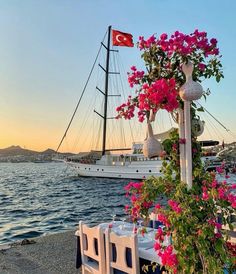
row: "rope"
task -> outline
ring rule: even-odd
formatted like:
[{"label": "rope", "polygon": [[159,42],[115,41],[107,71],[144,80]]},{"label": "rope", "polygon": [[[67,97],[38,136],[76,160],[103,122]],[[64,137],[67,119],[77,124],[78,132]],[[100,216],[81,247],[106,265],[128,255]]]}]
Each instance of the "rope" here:
[{"label": "rope", "polygon": [[[75,109],[70,120],[68,125],[62,138],[56,150],[57,153],[59,149],[66,136],[69,129],[76,113],[81,101],[88,84],[88,83],[90,79],[96,63],[100,53],[102,46],[102,44],[101,44],[96,57],[91,69],[88,77],[84,87],[81,95],[79,99]],[[106,31],[106,35],[105,33],[102,43],[103,42],[107,33]]]},{"label": "rope", "polygon": [[216,118],[208,111],[205,109],[207,108],[205,108],[198,102],[197,102],[204,110],[206,112],[218,123],[228,132],[231,130],[228,129]]},{"label": "rope", "polygon": [[199,106],[203,108],[203,110],[207,113],[219,124],[233,137],[235,138],[236,137],[234,133],[225,126],[215,117],[208,111],[207,110],[207,109],[202,106],[199,102],[197,102]]}]

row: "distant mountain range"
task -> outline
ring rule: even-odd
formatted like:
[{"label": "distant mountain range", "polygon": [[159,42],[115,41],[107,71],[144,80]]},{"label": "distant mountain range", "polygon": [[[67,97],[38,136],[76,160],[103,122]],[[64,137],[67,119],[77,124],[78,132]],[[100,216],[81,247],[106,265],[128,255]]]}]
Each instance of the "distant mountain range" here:
[{"label": "distant mountain range", "polygon": [[23,148],[19,146],[14,146],[15,145],[2,149],[0,149],[0,157],[7,157],[22,156],[26,156],[24,157],[31,156],[43,155],[46,156],[52,156],[58,154],[66,156],[70,156],[75,154],[71,153],[56,153],[56,151],[51,149],[48,149],[44,151],[40,152]]},{"label": "distant mountain range", "polygon": [[[19,146],[14,146],[15,145],[2,149],[0,149],[0,162],[9,162],[7,161],[14,162],[25,162],[29,161],[29,162],[42,160],[43,161],[51,161],[55,159],[56,158],[61,159],[75,155],[76,154],[70,153],[56,153],[56,151],[52,149],[47,149],[44,151],[40,152],[23,148]],[[209,151],[219,152],[221,151],[220,155],[224,158],[229,158],[227,157],[234,158],[235,161],[236,159],[236,142],[234,142],[229,144],[225,144],[224,148],[220,145],[206,149],[204,150]]]}]

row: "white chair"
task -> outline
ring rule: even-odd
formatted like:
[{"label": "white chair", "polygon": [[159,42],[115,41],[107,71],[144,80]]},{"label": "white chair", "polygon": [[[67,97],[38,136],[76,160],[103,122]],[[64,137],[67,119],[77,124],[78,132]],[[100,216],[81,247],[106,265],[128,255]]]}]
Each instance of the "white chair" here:
[{"label": "white chair", "polygon": [[[79,224],[80,232],[80,242],[81,248],[82,270],[82,274],[92,273],[95,274],[106,274],[105,251],[104,235],[102,229],[99,227],[93,227],[91,228],[86,225],[85,225],[81,220]],[[95,243],[97,240],[97,244]]]},{"label": "white chair", "polygon": [[[137,240],[137,236],[136,234],[131,236],[119,236],[114,233],[109,229],[107,229],[105,233],[106,235],[106,264],[107,274],[112,274],[114,273],[114,269],[120,270],[128,274],[136,274],[140,272],[139,266],[138,245]],[[127,266],[126,255],[126,250],[128,247],[131,251],[132,267]],[[116,261],[113,261],[113,259],[114,245],[116,249]]]}]

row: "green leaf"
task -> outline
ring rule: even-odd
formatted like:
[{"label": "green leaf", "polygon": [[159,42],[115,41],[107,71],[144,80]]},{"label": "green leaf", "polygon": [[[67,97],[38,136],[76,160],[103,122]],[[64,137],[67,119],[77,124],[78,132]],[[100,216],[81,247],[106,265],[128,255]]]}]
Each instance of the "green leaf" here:
[{"label": "green leaf", "polygon": [[219,74],[216,76],[216,80],[218,84],[219,83],[221,79],[221,76]]},{"label": "green leaf", "polygon": [[197,108],[196,104],[193,102],[190,104],[195,108]]},{"label": "green leaf", "polygon": [[203,107],[199,107],[198,109],[197,107],[197,111],[202,112],[204,112],[204,108]]}]

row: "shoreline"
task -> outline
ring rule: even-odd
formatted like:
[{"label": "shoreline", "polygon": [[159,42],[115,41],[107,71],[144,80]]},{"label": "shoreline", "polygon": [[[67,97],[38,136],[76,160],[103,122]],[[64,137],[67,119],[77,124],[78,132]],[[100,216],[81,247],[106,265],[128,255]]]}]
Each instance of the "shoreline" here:
[{"label": "shoreline", "polygon": [[39,237],[33,238],[10,244],[6,244],[0,245],[0,273],[3,274],[71,274],[81,274],[80,270],[76,269],[75,265],[76,253],[76,241],[75,230],[72,231],[62,232]]}]

